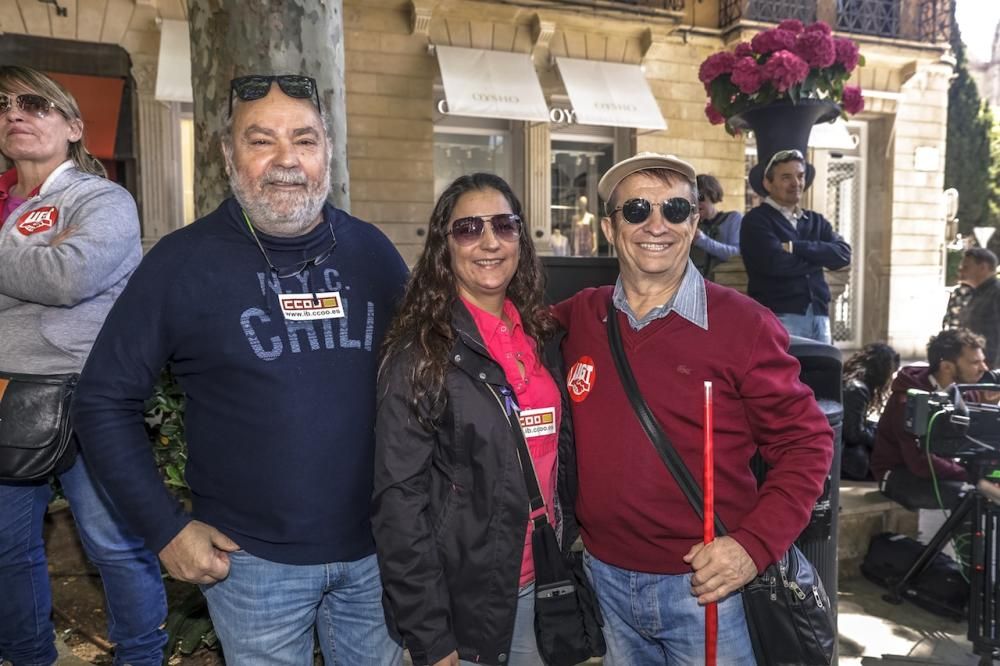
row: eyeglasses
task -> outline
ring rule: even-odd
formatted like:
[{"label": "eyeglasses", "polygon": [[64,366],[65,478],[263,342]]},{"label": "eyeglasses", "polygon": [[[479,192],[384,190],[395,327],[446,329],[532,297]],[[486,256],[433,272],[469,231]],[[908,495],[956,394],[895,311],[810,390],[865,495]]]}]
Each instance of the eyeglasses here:
[{"label": "eyeglasses", "polygon": [[498,239],[505,242],[514,242],[518,240],[522,222],[520,217],[515,214],[502,213],[489,216],[475,216],[456,219],[452,224],[451,230],[445,233],[452,235],[456,242],[461,245],[470,245],[478,242],[484,232],[487,221],[490,223],[494,236]]},{"label": "eyeglasses", "polygon": [[51,110],[58,110],[58,107],[52,102],[46,98],[40,95],[27,93],[27,94],[12,95],[7,93],[0,93],[0,116],[5,114],[16,105],[18,109],[26,113],[34,115],[39,118],[45,118]]},{"label": "eyeglasses", "polygon": [[289,97],[300,99],[312,99],[320,113],[321,108],[316,81],[310,77],[298,75],[250,75],[231,79],[231,89],[229,99],[229,115],[232,116],[233,104],[233,92],[242,101],[253,101],[263,98],[269,93],[272,82],[276,82],[283,93]]},{"label": "eyeglasses", "polygon": [[804,156],[802,152],[796,149],[789,149],[776,152],[769,160],[764,170],[765,174],[776,164],[779,164],[787,161],[794,160],[805,162]]},{"label": "eyeglasses", "polygon": [[[623,219],[630,224],[641,224],[647,220],[652,212],[653,204],[646,199],[636,198],[627,201],[620,207],[611,211],[609,216],[613,216],[615,212],[621,211]],[[693,209],[693,203],[684,197],[674,197],[659,204],[662,217],[675,225],[685,222],[691,214]]]},{"label": "eyeglasses", "polygon": [[251,235],[255,241],[269,267],[270,271],[280,279],[284,279],[294,277],[300,274],[310,266],[318,266],[325,262],[332,254],[336,246],[336,241],[331,222],[327,221],[330,231],[332,242],[329,248],[314,257],[295,263],[290,266],[278,268],[271,262],[267,253],[263,247],[245,211],[243,211],[243,215]]}]

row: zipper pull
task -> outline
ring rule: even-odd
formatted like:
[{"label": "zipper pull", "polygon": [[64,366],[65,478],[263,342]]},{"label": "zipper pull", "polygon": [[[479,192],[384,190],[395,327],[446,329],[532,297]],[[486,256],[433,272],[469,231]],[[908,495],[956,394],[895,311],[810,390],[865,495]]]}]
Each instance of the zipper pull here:
[{"label": "zipper pull", "polygon": [[813,592],[816,602],[817,608],[821,609],[825,608],[818,588],[814,588]]},{"label": "zipper pull", "polygon": [[797,598],[801,601],[805,600],[807,595],[795,581],[790,581],[787,585],[790,590],[794,593]]}]

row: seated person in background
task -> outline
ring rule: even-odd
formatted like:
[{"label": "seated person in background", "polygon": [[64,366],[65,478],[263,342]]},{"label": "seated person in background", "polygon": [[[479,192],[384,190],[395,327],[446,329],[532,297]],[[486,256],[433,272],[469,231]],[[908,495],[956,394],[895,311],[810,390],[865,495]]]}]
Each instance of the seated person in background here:
[{"label": "seated person in background", "polygon": [[912,388],[927,391],[942,390],[954,383],[999,382],[1000,373],[987,371],[984,354],[985,340],[967,329],[944,330],[928,342],[927,349],[928,367],[908,366],[901,369],[892,385],[892,391],[877,427],[875,446],[871,458],[871,468],[882,493],[911,510],[923,508],[951,508],[958,502],[968,475],[958,462],[924,452],[916,436],[906,431],[904,424],[907,391]]},{"label": "seated person in background", "polygon": [[841,479],[864,481],[871,479],[870,464],[871,453],[875,443],[876,423],[869,419],[869,415],[881,411],[888,395],[892,378],[900,364],[899,354],[886,343],[876,342],[867,345],[848,359],[843,368],[843,447],[841,473]]},{"label": "seated person in background", "polygon": [[714,269],[720,263],[740,254],[739,242],[742,214],[737,211],[723,211],[717,208],[723,198],[723,191],[720,183],[713,175],[701,174],[695,178],[699,194],[698,201],[699,223],[691,252],[691,258],[699,272],[708,279],[714,279]]}]

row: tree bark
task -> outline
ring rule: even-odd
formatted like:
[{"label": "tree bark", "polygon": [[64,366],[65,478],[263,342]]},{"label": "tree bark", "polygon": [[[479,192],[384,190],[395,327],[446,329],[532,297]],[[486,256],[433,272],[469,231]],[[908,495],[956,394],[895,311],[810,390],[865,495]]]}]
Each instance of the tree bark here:
[{"label": "tree bark", "polygon": [[197,216],[201,217],[217,207],[229,193],[220,144],[220,134],[228,113],[229,81],[235,77],[250,74],[302,74],[316,79],[322,106],[327,118],[332,139],[331,164],[331,202],[340,209],[349,209],[349,179],[347,169],[343,21],[342,0],[188,0],[194,99],[195,149],[195,203]]}]

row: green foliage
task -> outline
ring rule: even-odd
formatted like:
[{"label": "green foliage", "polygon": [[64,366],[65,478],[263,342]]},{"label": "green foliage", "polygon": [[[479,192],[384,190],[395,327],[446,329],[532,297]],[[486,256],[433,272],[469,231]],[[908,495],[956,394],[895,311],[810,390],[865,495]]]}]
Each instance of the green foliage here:
[{"label": "green foliage", "polygon": [[189,495],[189,489],[184,476],[187,454],[184,426],[185,395],[168,369],[165,369],[151,399],[146,404],[146,424],[157,465],[163,476],[165,483],[181,497],[187,499]]},{"label": "green foliage", "polygon": [[1000,165],[1000,146],[990,144],[994,133],[993,117],[987,104],[981,100],[975,83],[968,70],[965,49],[957,23],[954,19],[954,4],[952,4],[952,29],[951,46],[956,59],[955,74],[949,92],[945,178],[945,187],[955,187],[959,192],[959,231],[964,235],[971,235],[973,228],[979,226],[996,226],[1000,219],[1000,183],[997,178]]}]

